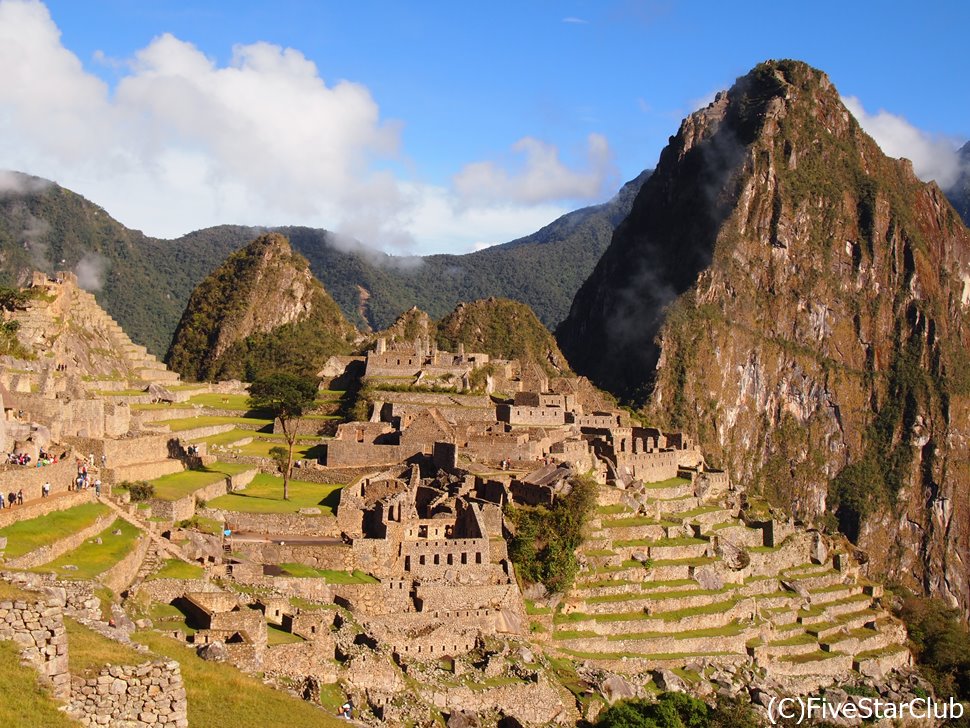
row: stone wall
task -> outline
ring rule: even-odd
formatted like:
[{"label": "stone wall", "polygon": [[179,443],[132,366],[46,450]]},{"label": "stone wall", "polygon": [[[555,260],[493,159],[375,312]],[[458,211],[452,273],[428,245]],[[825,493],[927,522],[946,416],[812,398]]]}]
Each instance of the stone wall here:
[{"label": "stone wall", "polygon": [[117,564],[106,571],[98,577],[101,582],[115,593],[119,593],[130,585],[134,580],[143,562],[150,544],[150,537],[143,535],[137,541],[133,550],[120,560]]},{"label": "stone wall", "polygon": [[[46,481],[51,483],[51,493],[68,492],[68,486],[72,485],[77,476],[77,467],[74,458],[69,456],[54,465],[38,467],[33,464],[28,466],[6,466],[0,473],[0,487],[5,495],[23,488],[25,500],[40,499],[42,486]],[[5,518],[22,511],[15,509],[0,511],[0,524],[6,525]],[[14,516],[11,521],[20,519]]]},{"label": "stone wall", "polygon": [[322,569],[350,570],[355,564],[352,555],[351,547],[344,544],[316,544],[292,545],[284,542],[283,544],[263,542],[237,542],[234,546],[235,551],[257,562],[267,564],[275,564],[291,562],[304,564]]},{"label": "stone wall", "polygon": [[194,592],[222,592],[220,587],[207,581],[199,579],[186,580],[178,579],[153,579],[141,583],[137,588],[138,597],[146,596],[152,600],[162,603],[168,604],[187,593]]},{"label": "stone wall", "polygon": [[188,495],[174,501],[155,499],[150,500],[152,516],[158,518],[173,522],[189,519],[196,513],[196,502],[200,499],[208,501],[227,494],[231,489],[232,480],[227,476],[226,478],[199,489]]},{"label": "stone wall", "polygon": [[188,727],[186,694],[179,664],[175,660],[151,662],[136,666],[105,666],[95,678],[74,677],[71,681],[69,712],[74,719],[85,726],[110,725],[158,725],[184,728]]},{"label": "stone wall", "polygon": [[[57,511],[66,510],[91,501],[95,499],[94,489],[90,489],[79,491],[74,491],[60,497],[43,499],[39,496],[39,485],[37,492],[36,499],[22,506],[0,510],[0,529],[17,521],[35,518]],[[0,473],[0,479],[4,484],[4,489],[8,491],[7,480],[4,475]],[[25,487],[25,500],[30,498]],[[52,492],[56,491],[52,481]],[[59,490],[66,491],[66,485]],[[45,470],[36,468],[32,470]],[[73,465],[70,470],[74,471]]]},{"label": "stone wall", "polygon": [[403,462],[417,453],[414,448],[400,445],[387,445],[338,440],[327,441],[326,466],[331,467],[389,466]]},{"label": "stone wall", "polygon": [[16,569],[29,569],[39,565],[47,563],[57,558],[61,555],[78,547],[87,540],[96,536],[107,528],[115,519],[113,512],[100,517],[91,525],[53,543],[39,548],[20,557],[9,561],[5,566]]},{"label": "stone wall", "polygon": [[63,700],[70,695],[67,634],[64,626],[62,609],[54,601],[33,603],[23,600],[0,600],[0,640],[14,641],[20,648],[23,659],[37,669],[43,680],[52,687],[54,697]]},{"label": "stone wall", "polygon": [[337,681],[338,665],[335,660],[335,651],[333,638],[273,646],[266,650],[263,656],[262,668],[265,673],[283,677],[300,678],[307,676],[312,676],[325,683],[331,683]]},{"label": "stone wall", "polygon": [[277,535],[281,536],[292,535],[330,537],[336,538],[340,536],[340,530],[336,518],[330,515],[306,516],[295,514],[250,514],[206,508],[198,510],[198,515],[228,523],[232,531],[244,531]]},{"label": "stone wall", "polygon": [[401,553],[404,563],[404,570],[416,578],[440,578],[445,576],[446,572],[460,570],[463,575],[478,581],[487,575],[490,563],[490,544],[487,538],[479,539],[420,539],[401,542]]}]

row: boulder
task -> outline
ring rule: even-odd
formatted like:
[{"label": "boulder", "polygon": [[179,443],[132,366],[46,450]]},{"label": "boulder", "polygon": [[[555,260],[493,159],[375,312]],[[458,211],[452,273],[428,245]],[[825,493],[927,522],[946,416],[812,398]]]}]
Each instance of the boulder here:
[{"label": "boulder", "polygon": [[636,697],[637,689],[624,678],[614,674],[609,674],[603,681],[600,686],[600,691],[610,705],[619,700],[630,699]]},{"label": "boulder", "polygon": [[67,591],[62,587],[44,586],[41,591],[45,596],[49,605],[55,605],[61,607],[67,606]]},{"label": "boulder", "polygon": [[821,533],[816,531],[812,533],[812,539],[810,547],[810,557],[813,563],[818,564],[827,564],[829,557],[829,549]]},{"label": "boulder", "polygon": [[205,660],[219,662],[224,662],[228,660],[228,652],[226,646],[222,641],[217,640],[208,644],[200,646],[197,651],[198,656]]},{"label": "boulder", "polygon": [[747,551],[741,546],[737,545],[722,537],[716,537],[715,551],[728,568],[735,570],[740,570],[746,568],[750,563],[750,557]]},{"label": "boulder", "polygon": [[449,715],[447,723],[447,728],[480,728],[480,722],[477,715],[473,712],[464,710],[458,710]]},{"label": "boulder", "polygon": [[51,442],[51,434],[49,428],[46,426],[35,423],[31,425],[30,441],[41,449],[46,449]]},{"label": "boulder", "polygon": [[671,671],[663,668],[653,671],[653,679],[655,683],[661,690],[671,692],[687,692],[686,684],[681,678]]},{"label": "boulder", "polygon": [[709,590],[718,590],[724,587],[724,583],[723,578],[719,575],[715,569],[711,567],[702,567],[694,570],[693,579],[700,585],[702,589]]},{"label": "boulder", "polygon": [[165,387],[155,382],[149,384],[145,391],[149,394],[154,402],[165,402],[170,403],[176,401],[175,395]]},{"label": "boulder", "polygon": [[793,592],[804,598],[808,598],[810,594],[806,587],[796,580],[791,581],[783,580],[779,582],[783,589]]}]

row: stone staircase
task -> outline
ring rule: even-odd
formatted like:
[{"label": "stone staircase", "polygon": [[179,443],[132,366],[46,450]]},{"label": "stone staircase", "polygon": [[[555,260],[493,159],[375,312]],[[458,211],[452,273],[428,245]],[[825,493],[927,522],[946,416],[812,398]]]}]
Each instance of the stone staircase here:
[{"label": "stone staircase", "polygon": [[[581,572],[552,619],[551,645],[553,652],[627,674],[663,667],[696,663],[721,664],[751,661],[793,680],[825,680],[852,670],[875,666],[883,670],[909,663],[904,627],[880,606],[881,587],[864,581],[846,554],[821,554],[812,534],[779,524],[743,521],[735,510],[694,497],[687,483],[669,483],[643,489],[635,500],[610,488],[600,489],[600,503],[581,551]],[[748,565],[741,566],[732,555],[742,550]]]}]

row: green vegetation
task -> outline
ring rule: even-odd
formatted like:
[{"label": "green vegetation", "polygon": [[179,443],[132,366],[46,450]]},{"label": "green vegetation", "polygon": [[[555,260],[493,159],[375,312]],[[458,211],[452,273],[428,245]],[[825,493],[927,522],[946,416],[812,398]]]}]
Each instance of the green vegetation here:
[{"label": "green vegetation", "polygon": [[279,423],[287,446],[283,457],[283,448],[270,448],[270,454],[276,461],[282,473],[282,500],[289,500],[288,485],[292,473],[293,451],[298,434],[299,424],[306,411],[312,406],[316,396],[318,384],[314,377],[296,375],[283,372],[277,372],[254,381],[250,387],[250,404],[253,408],[269,411]]},{"label": "green vegetation", "polygon": [[378,583],[378,580],[363,571],[356,569],[351,572],[336,570],[317,569],[303,564],[295,563],[282,563],[281,567],[289,576],[305,578],[321,578],[329,583],[338,584],[349,584]]},{"label": "green vegetation", "polygon": [[[77,548],[34,570],[39,571],[52,572],[63,578],[74,579],[92,579],[114,566],[130,552],[140,534],[139,529],[119,517],[95,538],[101,538],[102,543],[96,543],[95,539],[86,542]],[[120,535],[113,535],[115,530],[121,530]]]},{"label": "green vegetation", "polygon": [[161,425],[167,425],[172,432],[180,432],[193,429],[226,424],[248,426],[257,429],[270,426],[274,423],[271,418],[260,416],[199,416],[197,417],[179,418],[157,421]]},{"label": "green vegetation", "polygon": [[[331,355],[349,353],[357,334],[322,285],[310,276],[308,261],[292,250],[288,240],[278,233],[267,233],[231,255],[196,287],[192,293],[172,340],[165,362],[185,377],[198,380],[226,378],[255,379],[282,371],[301,376],[311,376],[321,369]],[[297,320],[287,322],[289,310],[295,303],[306,312]],[[254,312],[263,329],[244,323]]]},{"label": "green vegetation", "polygon": [[225,481],[227,477],[235,475],[253,468],[245,464],[216,462],[201,469],[183,471],[166,475],[151,481],[154,491],[154,497],[160,500],[177,500],[200,489],[221,481]]},{"label": "green vegetation", "polygon": [[507,359],[515,358],[538,365],[550,375],[559,375],[568,370],[568,365],[552,335],[526,304],[506,299],[489,298],[462,304],[437,324],[437,344],[446,351],[457,351],[458,345],[462,343],[467,351],[484,352],[496,357]]},{"label": "green vegetation", "polygon": [[757,716],[749,707],[733,701],[721,700],[713,710],[703,701],[683,693],[668,692],[660,694],[655,702],[640,700],[621,701],[608,708],[598,718],[594,728],[757,728],[761,723]]},{"label": "green vegetation", "polygon": [[85,677],[96,677],[101,669],[109,664],[140,665],[152,659],[150,655],[141,653],[116,641],[110,639],[80,624],[73,619],[65,617],[64,622],[68,637],[69,649],[69,667],[72,674]]},{"label": "green vegetation", "polygon": [[56,511],[39,517],[18,522],[0,529],[0,536],[8,538],[5,557],[8,561],[53,543],[93,524],[101,517],[107,515],[110,511],[108,507],[99,503],[87,503],[62,511]]},{"label": "green vegetation", "polygon": [[281,497],[282,478],[265,474],[258,474],[246,488],[214,499],[208,503],[210,508],[247,513],[293,513],[302,508],[319,507],[323,513],[332,515],[339,501],[339,494],[342,486],[338,484],[323,484],[304,481],[291,480],[289,484],[289,500],[284,501]]},{"label": "green vegetation", "polygon": [[578,570],[576,551],[582,543],[585,525],[595,506],[597,484],[588,476],[578,476],[571,479],[572,491],[564,498],[560,498],[551,509],[543,507],[508,506],[508,516],[515,529],[515,535],[509,543],[509,554],[520,578],[528,582],[544,584],[551,592],[564,592],[570,587]]},{"label": "green vegetation", "polygon": [[204,573],[204,569],[200,566],[187,563],[178,559],[167,559],[161,569],[150,577],[151,580],[158,579],[201,579]]},{"label": "green vegetation", "polygon": [[188,714],[190,725],[211,728],[263,728],[276,725],[297,726],[342,726],[346,724],[326,712],[264,684],[258,678],[249,676],[228,664],[204,661],[175,640],[156,633],[138,633],[133,638],[147,645],[155,652],[180,663],[188,700]]},{"label": "green vegetation", "polygon": [[965,624],[961,622],[959,610],[948,608],[941,600],[905,594],[897,614],[906,624],[914,654],[923,674],[929,679],[940,696],[953,696],[962,701],[970,701],[970,635]]},{"label": "green vegetation", "polygon": [[267,624],[267,631],[268,645],[290,644],[304,642],[303,638],[285,630],[272,624]]},{"label": "green vegetation", "polygon": [[71,720],[59,709],[60,705],[40,684],[36,670],[32,667],[23,665],[19,653],[19,645],[10,641],[0,641],[0,694],[4,695],[0,703],[0,725],[24,728],[76,728],[78,724]]}]

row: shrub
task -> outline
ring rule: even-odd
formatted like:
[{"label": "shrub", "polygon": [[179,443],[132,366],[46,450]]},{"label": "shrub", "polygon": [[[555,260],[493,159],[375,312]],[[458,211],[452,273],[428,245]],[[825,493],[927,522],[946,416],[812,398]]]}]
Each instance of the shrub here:
[{"label": "shrub", "polygon": [[118,486],[128,490],[130,495],[131,502],[141,502],[146,501],[154,497],[155,493],[154,485],[146,481],[139,481],[131,482],[125,481]]},{"label": "shrub", "polygon": [[940,696],[945,697],[952,696],[963,701],[970,699],[970,634],[961,622],[958,610],[947,607],[941,600],[906,594],[896,613],[906,624],[917,662]]},{"label": "shrub", "polygon": [[575,552],[582,543],[585,523],[595,504],[596,482],[586,476],[571,479],[572,490],[566,497],[557,500],[552,508],[539,507],[509,506],[508,514],[516,532],[509,545],[509,554],[521,578],[533,583],[541,583],[552,592],[564,592],[572,583],[579,568]]}]

